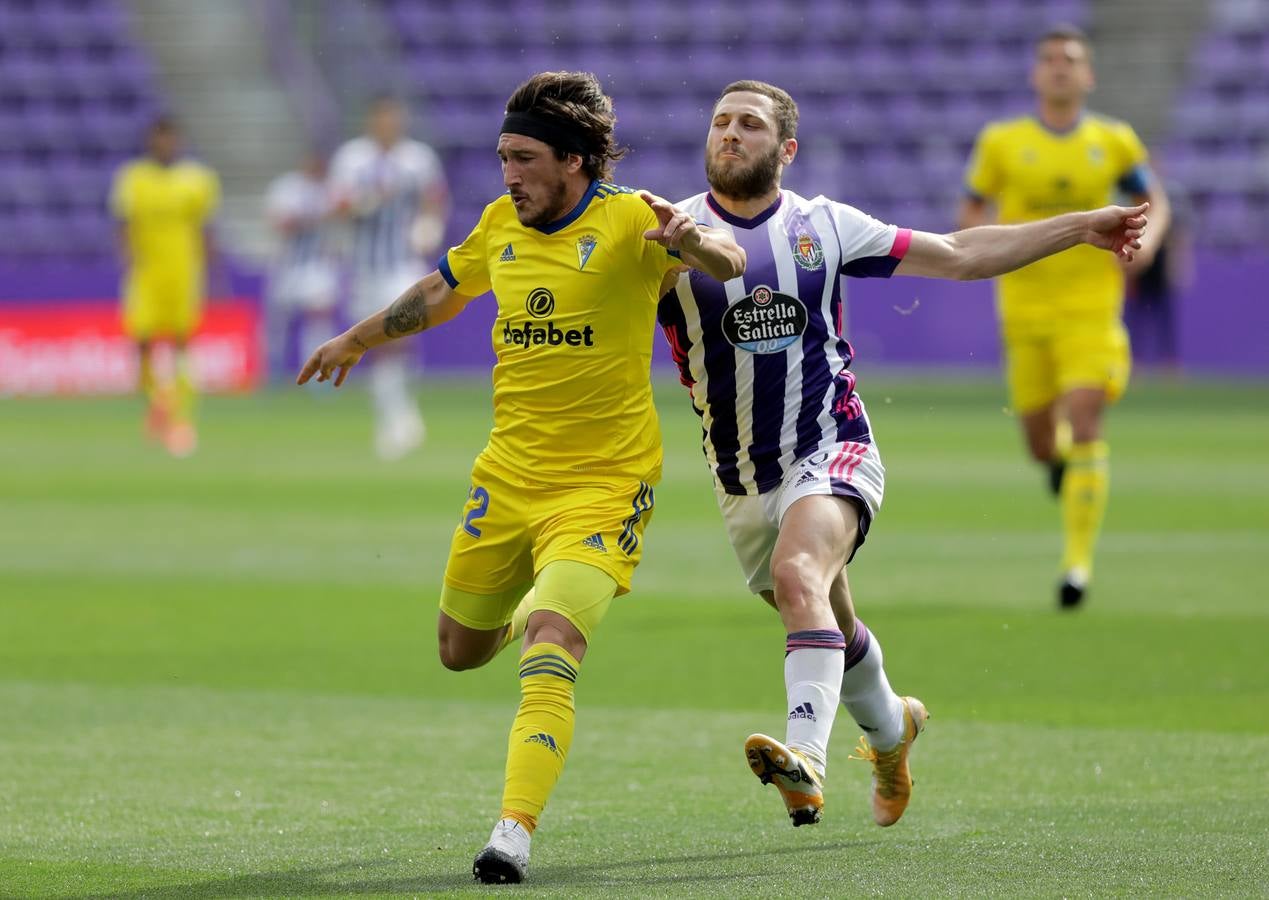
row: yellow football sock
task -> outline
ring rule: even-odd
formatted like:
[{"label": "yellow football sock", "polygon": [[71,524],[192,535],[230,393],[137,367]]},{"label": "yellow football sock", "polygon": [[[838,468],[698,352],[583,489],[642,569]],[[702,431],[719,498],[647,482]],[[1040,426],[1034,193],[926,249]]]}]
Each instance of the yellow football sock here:
[{"label": "yellow football sock", "polygon": [[542,642],[527,649],[520,661],[521,702],[510,734],[501,817],[516,819],[532,834],[542,810],[561,773],[574,732],[574,689],[579,663],[561,646]]},{"label": "yellow football sock", "polygon": [[1064,536],[1063,572],[1078,569],[1091,575],[1094,549],[1106,507],[1109,482],[1108,448],[1104,440],[1072,444],[1061,489],[1061,502]]},{"label": "yellow football sock", "polygon": [[142,393],[149,403],[153,404],[156,400],[157,384],[154,368],[152,348],[144,345],[139,352],[139,387]]},{"label": "yellow football sock", "polygon": [[179,421],[188,421],[192,418],[194,401],[196,392],[191,371],[191,367],[188,350],[182,346],[176,352],[174,389],[172,415]]}]

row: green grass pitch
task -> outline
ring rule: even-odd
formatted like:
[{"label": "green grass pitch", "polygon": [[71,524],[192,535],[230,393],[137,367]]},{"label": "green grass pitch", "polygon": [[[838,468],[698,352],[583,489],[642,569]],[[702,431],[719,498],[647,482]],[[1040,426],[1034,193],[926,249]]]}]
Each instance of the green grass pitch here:
[{"label": "green grass pitch", "polygon": [[[880,637],[895,688],[922,697],[934,715],[913,756],[917,788],[905,820],[885,831],[870,824],[867,765],[847,761],[857,729],[839,714],[821,825],[792,830],[774,788],[761,788],[745,766],[741,743],[752,730],[783,734],[782,632],[774,613],[746,593],[726,542],[699,452],[699,424],[676,383],[657,386],[668,457],[634,593],[614,604],[579,677],[577,740],[536,838],[529,882],[517,894],[552,896],[1263,896],[1269,889],[1269,430],[1264,385],[1138,383],[1111,417],[1112,497],[1089,607],[1073,615],[1056,612],[1057,507],[1023,452],[995,380],[905,379],[865,374],[862,384],[889,473],[885,507],[851,572],[860,615]],[[435,661],[435,608],[446,550],[489,419],[487,379],[425,385],[429,438],[423,454],[390,466],[371,457],[368,400],[358,389],[291,389],[204,401],[201,450],[181,462],[142,442],[136,400],[0,400],[0,897],[208,897],[427,896],[476,892],[469,870],[498,810],[507,729],[518,698],[512,653],[479,672],[448,673]]]}]

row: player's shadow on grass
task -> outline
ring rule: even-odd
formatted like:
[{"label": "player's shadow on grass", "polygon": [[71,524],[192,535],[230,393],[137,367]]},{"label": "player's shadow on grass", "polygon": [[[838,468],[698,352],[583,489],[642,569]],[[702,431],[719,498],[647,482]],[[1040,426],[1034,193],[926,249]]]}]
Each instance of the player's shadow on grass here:
[{"label": "player's shadow on grass", "polygon": [[[107,894],[67,895],[60,900],[80,900],[88,896],[105,900],[163,900],[211,898],[240,898],[270,896],[328,896],[334,894],[362,895],[450,891],[479,887],[468,871],[412,877],[340,877],[352,871],[369,871],[391,865],[400,866],[400,860],[374,859],[331,866],[270,873],[248,873],[202,881]],[[647,870],[651,867],[720,863],[784,856],[858,850],[878,841],[842,841],[802,846],[618,860],[583,866],[550,865],[531,868],[527,887],[548,889],[562,887],[645,887],[772,878],[780,875],[762,866],[736,871],[719,872],[711,865],[708,871],[685,873],[655,873]]]}]

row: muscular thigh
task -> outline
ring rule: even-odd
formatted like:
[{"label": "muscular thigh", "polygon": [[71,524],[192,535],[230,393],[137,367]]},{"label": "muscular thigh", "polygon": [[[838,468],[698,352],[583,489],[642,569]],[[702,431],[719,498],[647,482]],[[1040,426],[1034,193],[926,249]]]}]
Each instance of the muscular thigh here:
[{"label": "muscular thigh", "polygon": [[781,534],[800,523],[805,516],[805,509],[791,521],[790,516],[798,502],[808,497],[834,498],[841,503],[815,505],[814,509],[832,517],[834,524],[839,516],[848,515],[852,523],[849,535],[841,538],[847,542],[842,548],[844,564],[851,559],[858,548],[863,544],[872,521],[878,513],[884,496],[885,469],[875,443],[843,442],[824,449],[798,462],[786,475],[779,494],[777,517]]},{"label": "muscular thigh", "polygon": [[585,564],[602,571],[616,583],[616,594],[629,592],[634,570],[642,558],[645,532],[654,511],[655,492],[651,483],[631,480],[555,488],[539,494],[534,504],[535,533],[532,551],[537,574],[552,562],[569,561]]},{"label": "muscular thigh", "polygon": [[510,620],[523,589],[553,562],[570,561],[584,564],[602,572],[616,584],[616,593],[626,593],[643,550],[644,532],[653,512],[654,488],[645,482],[552,486],[526,481],[481,457],[473,469],[468,497],[453,535],[445,576],[446,586],[468,595],[485,598],[477,610],[442,608],[455,619],[473,628],[497,628]]},{"label": "muscular thigh", "polygon": [[[853,523],[848,536],[841,537],[842,564],[848,561],[863,542],[872,520],[879,511],[884,494],[884,467],[875,443],[843,442],[813,453],[792,465],[779,488],[760,495],[735,496],[718,493],[718,500],[730,541],[750,590],[765,596],[774,589],[771,567],[782,533],[798,524],[804,517],[801,510],[790,520],[790,512],[802,498],[835,499],[847,507]],[[829,503],[823,509],[836,510],[838,503]],[[793,545],[785,542],[786,550]]]}]

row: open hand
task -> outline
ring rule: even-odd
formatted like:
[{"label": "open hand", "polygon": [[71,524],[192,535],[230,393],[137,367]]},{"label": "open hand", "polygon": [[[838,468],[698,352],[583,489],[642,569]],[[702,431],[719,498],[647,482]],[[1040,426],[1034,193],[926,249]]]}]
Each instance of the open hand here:
[{"label": "open hand", "polygon": [[298,374],[296,382],[299,386],[307,383],[314,374],[318,374],[317,381],[322,382],[329,380],[335,372],[334,387],[341,386],[351,368],[357,364],[368,348],[350,332],[346,332],[320,345],[308,359]]},{"label": "open hand", "polygon": [[1135,252],[1141,248],[1141,238],[1145,231],[1148,220],[1146,214],[1149,208],[1148,202],[1132,208],[1109,206],[1090,212],[1086,242],[1094,246],[1111,251],[1124,263],[1134,260]]}]

